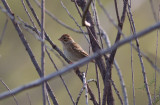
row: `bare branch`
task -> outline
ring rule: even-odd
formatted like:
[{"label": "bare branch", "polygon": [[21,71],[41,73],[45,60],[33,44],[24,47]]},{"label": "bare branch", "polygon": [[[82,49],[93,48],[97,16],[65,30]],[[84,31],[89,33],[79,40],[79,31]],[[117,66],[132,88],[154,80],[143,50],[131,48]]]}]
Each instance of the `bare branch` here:
[{"label": "bare branch", "polygon": [[29,101],[29,105],[33,105],[31,103],[31,100],[29,94],[27,92],[27,97]]},{"label": "bare branch", "polygon": [[[45,74],[44,75],[45,71],[45,66],[44,68],[45,64],[44,65],[45,61],[45,43],[44,45],[45,37],[44,33],[45,23],[45,0],[41,0],[41,8],[42,6],[41,11],[41,36],[42,40],[41,45],[41,66],[42,74],[41,78],[43,78]],[[45,83],[42,83],[42,89],[43,101],[43,105],[46,105],[46,87]]]},{"label": "bare branch", "polygon": [[92,1],[93,0],[88,0],[88,2],[87,2],[85,7],[83,11],[82,20],[82,25],[85,26],[90,27],[92,25],[89,23],[85,20],[86,16],[87,13],[90,5]]},{"label": "bare branch", "polygon": [[[156,40],[156,56],[155,56],[155,65],[157,65],[157,54],[158,54],[158,42],[159,41],[158,38],[159,38],[159,30],[157,30],[157,40]],[[156,99],[156,86],[157,86],[157,83],[156,82],[157,82],[157,72],[155,71],[155,83],[154,83],[154,100],[153,100],[153,103],[155,102]],[[160,7],[159,7],[159,11],[158,11],[158,20],[157,20],[159,22],[160,19],[159,16],[160,16]],[[155,21],[156,21],[156,18],[155,18]],[[154,10],[152,9],[152,11]],[[150,0],[151,1],[151,0]],[[156,16],[155,16],[156,17]]]},{"label": "bare branch", "polygon": [[150,4],[153,15],[155,21],[158,22],[157,15],[156,17],[156,12],[153,4],[153,0],[149,0],[150,2]]},{"label": "bare branch", "polygon": [[79,93],[76,101],[76,105],[78,105],[79,100],[83,92],[84,88],[83,86]]},{"label": "bare branch", "polygon": [[62,0],[60,0],[62,6],[66,11],[69,16],[75,23],[83,34],[89,44],[90,44],[90,42],[82,28],[74,18],[70,13],[63,3]]},{"label": "bare branch", "polygon": [[[0,80],[4,86],[8,89],[9,93],[11,91],[4,81],[2,80]],[[14,100],[16,104],[17,105],[19,105],[17,100],[15,96],[14,95],[13,93],[12,95]]]},{"label": "bare branch", "polygon": [[[146,77],[145,69],[143,61],[140,50],[139,42],[138,38],[134,39],[136,40],[136,45],[138,50],[138,54],[141,66],[142,70],[143,78],[144,78],[144,82],[147,94],[148,97],[149,105],[152,105],[152,101],[150,92],[149,87],[147,81],[147,75]],[[133,27],[131,28],[134,35],[136,32],[135,26],[131,11],[129,5],[128,7],[129,11],[129,15],[131,22],[130,20],[130,25]]]},{"label": "bare branch", "polygon": [[[120,69],[116,60],[114,60],[114,65],[117,71],[119,77],[122,90],[123,93],[124,103],[126,105],[127,102],[128,104],[128,100],[127,91],[125,86],[125,82],[124,82],[122,74]],[[121,98],[119,98],[120,100],[121,102]],[[119,96],[118,95],[118,97],[119,97]]]},{"label": "bare branch", "polygon": [[117,89],[115,85],[113,80],[111,80],[112,85],[119,99],[121,103],[121,105],[123,105],[123,102],[118,90]]},{"label": "bare branch", "polygon": [[[49,16],[58,23],[64,27],[74,32],[81,33],[83,32],[81,31],[80,31],[76,29],[74,29],[64,23],[60,20],[56,18],[54,14],[53,14],[49,11],[46,9],[45,10],[46,14]],[[39,8],[41,8],[40,3],[39,4],[38,0],[34,0],[36,4],[37,4]]]},{"label": "bare branch", "polygon": [[97,64],[95,64],[96,74],[97,83],[98,93],[99,105],[101,105],[101,93],[100,89],[99,76],[97,68]]},{"label": "bare branch", "polygon": [[86,75],[83,71],[82,75],[83,79],[83,86],[85,90],[85,95],[86,101],[86,105],[88,105],[88,91],[86,79]]},{"label": "bare branch", "polygon": [[37,86],[44,82],[56,77],[57,76],[61,75],[67,72],[72,70],[78,66],[81,66],[101,55],[111,52],[111,51],[116,49],[125,44],[130,42],[130,41],[135,39],[139,37],[141,37],[159,28],[160,28],[160,22],[158,23],[157,23],[149,27],[138,33],[134,35],[130,35],[130,36],[114,44],[114,45],[107,49],[103,49],[97,52],[96,52],[92,55],[88,57],[84,58],[79,61],[74,63],[75,64],[70,64],[70,65],[54,73],[52,73],[48,75],[41,79],[36,80],[26,85],[21,86],[12,90],[9,92],[5,92],[1,94],[0,95],[0,99],[4,98],[11,95],[11,94],[15,94],[24,90]]},{"label": "bare branch", "polygon": [[3,37],[4,37],[7,26],[8,22],[8,19],[6,19],[4,27],[2,33],[0,37],[0,45],[2,43]]},{"label": "bare branch", "polygon": [[[60,74],[59,76],[63,83],[67,91],[69,96],[70,96],[71,102],[72,100],[73,105],[75,105],[74,99],[73,98],[64,80],[62,76]],[[53,65],[56,70],[57,72],[58,70],[58,69],[56,65],[51,57],[49,52],[48,52],[46,48],[46,52],[51,61]]]},{"label": "bare branch", "polygon": [[[19,26],[16,22],[15,18],[13,14],[6,1],[7,0],[2,0],[3,5],[5,6],[6,10],[5,12],[7,13],[11,20],[16,30],[17,31],[20,38],[22,42],[25,47],[27,52],[28,52],[30,58],[37,71],[40,77],[42,74],[41,70],[33,54],[31,49],[24,36],[24,35],[21,30]],[[54,104],[57,105],[58,105],[58,103],[53,93],[53,92],[50,87],[48,83],[46,83],[47,87],[47,90],[50,95],[50,97],[51,97]]]}]

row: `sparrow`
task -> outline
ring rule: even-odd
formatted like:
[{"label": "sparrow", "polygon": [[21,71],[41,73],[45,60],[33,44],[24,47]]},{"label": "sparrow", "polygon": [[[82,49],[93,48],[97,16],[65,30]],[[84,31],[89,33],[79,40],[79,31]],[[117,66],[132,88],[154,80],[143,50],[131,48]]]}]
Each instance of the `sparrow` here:
[{"label": "sparrow", "polygon": [[75,42],[72,38],[72,37],[67,34],[63,34],[58,40],[60,40],[63,46],[63,50],[64,54],[70,61],[75,62],[83,58],[88,56],[87,52],[84,51],[79,44]]}]

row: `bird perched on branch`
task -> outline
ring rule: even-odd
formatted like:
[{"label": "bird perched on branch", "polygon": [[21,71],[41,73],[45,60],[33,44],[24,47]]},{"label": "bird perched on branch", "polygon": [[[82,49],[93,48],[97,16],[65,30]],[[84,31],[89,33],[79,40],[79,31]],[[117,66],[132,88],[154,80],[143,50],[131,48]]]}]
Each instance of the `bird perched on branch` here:
[{"label": "bird perched on branch", "polygon": [[[63,50],[64,54],[67,58],[73,62],[77,61],[83,58],[88,56],[87,52],[84,51],[79,44],[74,41],[71,37],[71,36],[68,35],[68,34],[64,34],[57,40],[60,40],[63,46]],[[93,60],[92,62],[94,62]]]}]

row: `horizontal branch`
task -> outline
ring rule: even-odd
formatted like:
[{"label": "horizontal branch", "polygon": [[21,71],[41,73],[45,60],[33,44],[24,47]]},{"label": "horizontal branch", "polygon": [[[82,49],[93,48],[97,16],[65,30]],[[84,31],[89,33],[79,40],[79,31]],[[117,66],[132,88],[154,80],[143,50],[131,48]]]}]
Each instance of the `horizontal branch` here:
[{"label": "horizontal branch", "polygon": [[74,63],[75,64],[70,64],[70,65],[56,72],[52,73],[48,75],[43,78],[39,79],[27,84],[14,89],[12,89],[9,93],[8,91],[1,94],[0,95],[0,99],[2,99],[13,94],[16,94],[24,90],[37,86],[43,83],[44,82],[56,77],[57,76],[61,75],[65,73],[74,69],[75,68],[83,65],[101,55],[103,55],[112,51],[129,42],[132,40],[137,39],[135,38],[141,37],[147,34],[148,33],[149,33],[156,29],[160,28],[160,22],[158,22],[158,23],[154,25],[149,27],[150,28],[147,28],[144,30],[134,35],[130,35],[130,36],[120,41],[119,41],[109,48],[107,49],[103,49],[99,51],[94,53],[94,54],[79,61]]}]

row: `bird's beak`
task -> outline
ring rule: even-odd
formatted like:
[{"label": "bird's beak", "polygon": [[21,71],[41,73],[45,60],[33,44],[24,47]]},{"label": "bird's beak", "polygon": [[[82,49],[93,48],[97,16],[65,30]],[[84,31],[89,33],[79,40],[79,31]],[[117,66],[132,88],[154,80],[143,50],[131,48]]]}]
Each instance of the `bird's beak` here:
[{"label": "bird's beak", "polygon": [[61,41],[61,38],[57,39],[60,41]]}]

